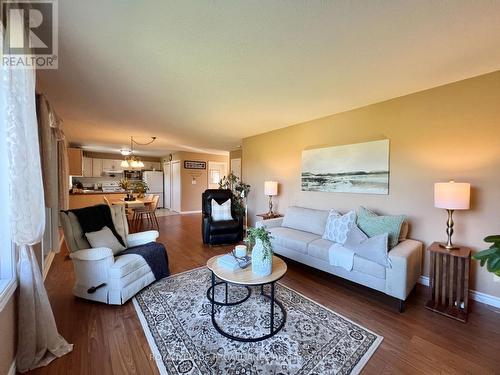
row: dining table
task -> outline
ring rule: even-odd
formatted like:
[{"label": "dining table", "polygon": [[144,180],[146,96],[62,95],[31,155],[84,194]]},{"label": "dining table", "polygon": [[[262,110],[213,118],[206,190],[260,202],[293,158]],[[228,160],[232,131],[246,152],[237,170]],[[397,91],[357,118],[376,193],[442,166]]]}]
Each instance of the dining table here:
[{"label": "dining table", "polygon": [[127,213],[127,219],[129,223],[129,227],[134,230],[138,230],[141,226],[141,221],[140,223],[139,218],[136,214],[136,211],[142,210],[151,205],[154,201],[152,197],[151,198],[147,197],[137,198],[132,201],[125,200],[125,198],[121,198],[116,200],[109,201],[113,205],[121,205],[125,206]]}]

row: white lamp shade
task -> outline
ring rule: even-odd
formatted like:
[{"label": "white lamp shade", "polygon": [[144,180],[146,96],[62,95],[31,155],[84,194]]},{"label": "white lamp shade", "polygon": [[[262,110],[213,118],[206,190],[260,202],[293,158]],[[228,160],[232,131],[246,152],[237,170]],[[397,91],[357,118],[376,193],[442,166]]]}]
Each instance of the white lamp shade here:
[{"label": "white lamp shade", "polygon": [[128,164],[127,160],[123,160],[120,165],[122,166],[120,167],[128,168],[129,166],[129,162]]},{"label": "white lamp shade", "polygon": [[278,182],[276,181],[265,181],[265,185],[264,189],[265,195],[270,196],[276,196],[278,193]]},{"label": "white lamp shade", "polygon": [[454,210],[466,210],[470,208],[470,183],[458,183],[451,181],[450,182],[440,183],[435,183],[434,190],[434,203],[435,207],[440,208]]}]

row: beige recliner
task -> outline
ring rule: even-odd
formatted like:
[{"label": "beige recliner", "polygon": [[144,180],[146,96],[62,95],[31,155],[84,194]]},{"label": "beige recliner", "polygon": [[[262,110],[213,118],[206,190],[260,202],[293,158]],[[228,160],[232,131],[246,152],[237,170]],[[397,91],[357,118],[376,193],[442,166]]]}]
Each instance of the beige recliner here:
[{"label": "beige recliner", "polygon": [[[155,281],[154,275],[144,258],[135,254],[128,254],[115,257],[111,249],[103,247],[97,248],[91,248],[83,233],[77,218],[72,212],[60,212],[60,218],[64,233],[65,241],[70,252],[70,257],[73,261],[75,272],[75,284],[73,290],[74,295],[83,298],[109,304],[121,305],[145,287]],[[127,248],[144,244],[155,241],[159,235],[158,231],[153,230],[137,233],[129,234],[129,230],[124,206],[110,206],[113,222],[117,231],[122,237]]]}]

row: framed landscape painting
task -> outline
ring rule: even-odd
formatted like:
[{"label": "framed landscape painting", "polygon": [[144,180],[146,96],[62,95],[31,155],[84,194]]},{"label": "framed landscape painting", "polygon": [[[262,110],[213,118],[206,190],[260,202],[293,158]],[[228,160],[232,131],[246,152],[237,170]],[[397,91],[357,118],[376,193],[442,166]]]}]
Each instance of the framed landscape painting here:
[{"label": "framed landscape painting", "polygon": [[302,170],[301,177],[302,191],[338,192],[349,193],[382,194],[388,194],[389,190],[389,139],[376,141],[307,150],[302,151]]}]

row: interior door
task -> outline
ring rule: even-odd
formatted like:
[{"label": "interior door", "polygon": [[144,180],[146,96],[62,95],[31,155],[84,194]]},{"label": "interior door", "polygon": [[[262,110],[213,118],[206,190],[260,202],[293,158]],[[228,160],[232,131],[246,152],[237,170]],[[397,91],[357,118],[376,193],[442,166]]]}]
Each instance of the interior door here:
[{"label": "interior door", "polygon": [[181,212],[181,166],[180,161],[171,162],[171,179],[172,183],[171,196],[171,204],[172,210],[177,212]]},{"label": "interior door", "polygon": [[219,181],[225,176],[227,176],[227,163],[223,162],[213,162],[209,161],[208,164],[208,183],[209,189],[217,189],[219,186]]},{"label": "interior door", "polygon": [[231,167],[231,172],[236,176],[241,179],[241,158],[234,158],[236,159],[231,159],[230,163]]},{"label": "interior door", "polygon": [[172,184],[171,175],[172,177],[171,168],[171,164],[170,162],[166,162],[163,169],[164,171],[164,202],[165,208],[170,209],[172,208],[171,204]]}]

